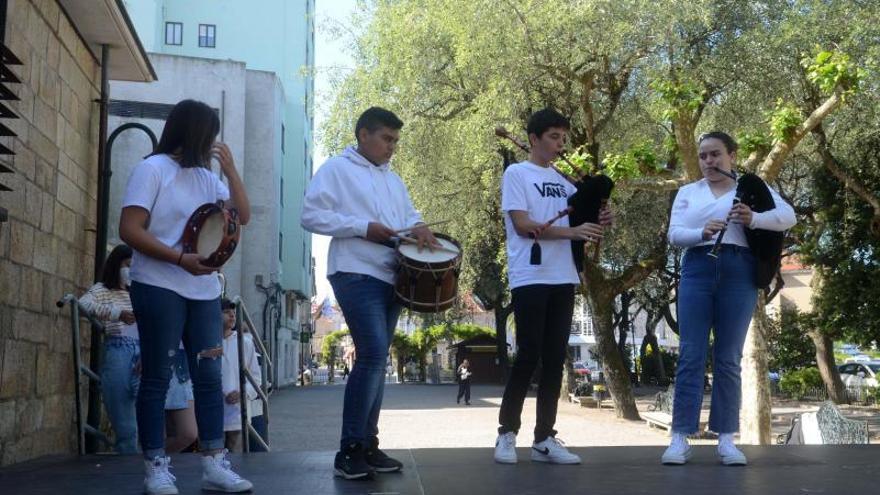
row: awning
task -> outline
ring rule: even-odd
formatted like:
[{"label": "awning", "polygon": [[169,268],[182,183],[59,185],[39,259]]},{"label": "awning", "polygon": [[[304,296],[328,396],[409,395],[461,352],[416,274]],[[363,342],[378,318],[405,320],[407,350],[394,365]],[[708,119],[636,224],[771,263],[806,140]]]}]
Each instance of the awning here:
[{"label": "awning", "polygon": [[110,46],[108,75],[109,79],[114,80],[142,82],[154,82],[157,77],[121,0],[59,0],[59,4],[79,34],[86,42],[94,56],[100,61],[101,45]]}]

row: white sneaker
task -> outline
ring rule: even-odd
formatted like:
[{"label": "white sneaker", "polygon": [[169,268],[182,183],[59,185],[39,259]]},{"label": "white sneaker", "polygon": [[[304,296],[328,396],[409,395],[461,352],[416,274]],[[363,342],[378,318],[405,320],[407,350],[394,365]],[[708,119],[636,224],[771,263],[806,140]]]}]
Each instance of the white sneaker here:
[{"label": "white sneaker", "polygon": [[688,462],[692,455],[692,451],[687,441],[687,436],[683,434],[673,432],[672,442],[661,457],[661,463],[665,465],[682,465]]},{"label": "white sneaker", "polygon": [[252,483],[242,478],[231,469],[231,465],[226,456],[228,452],[225,448],[224,450],[211,456],[202,456],[201,461],[203,470],[202,483],[202,489],[230,493],[238,493],[250,491],[253,487]]},{"label": "white sneaker", "polygon": [[581,458],[577,455],[569,452],[562,441],[552,436],[550,436],[541,442],[532,444],[531,455],[532,461],[556,464],[581,464]]},{"label": "white sneaker", "polygon": [[148,495],[178,495],[178,490],[174,483],[177,479],[169,472],[170,464],[170,457],[157,457],[152,460],[144,460],[146,476],[144,480],[144,492]]},{"label": "white sneaker", "polygon": [[732,440],[723,440],[719,442],[717,452],[721,463],[728,466],[742,466],[747,464],[746,455],[737,448]]},{"label": "white sneaker", "polygon": [[516,434],[513,432],[508,432],[503,434],[499,434],[496,441],[494,456],[495,462],[505,464],[516,464],[518,460],[515,448],[516,448]]}]

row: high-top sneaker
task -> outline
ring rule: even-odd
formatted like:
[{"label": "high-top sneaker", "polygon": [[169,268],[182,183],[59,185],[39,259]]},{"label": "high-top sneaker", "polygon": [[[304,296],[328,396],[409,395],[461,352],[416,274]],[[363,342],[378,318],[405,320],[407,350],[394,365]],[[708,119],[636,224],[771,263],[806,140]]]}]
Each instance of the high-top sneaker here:
[{"label": "high-top sneaker", "polygon": [[733,434],[728,433],[719,435],[719,442],[717,452],[720,460],[724,465],[733,466],[741,466],[747,464],[747,459],[743,452],[742,452],[734,445]]},{"label": "high-top sneaker", "polygon": [[518,460],[515,448],[516,448],[516,433],[511,431],[498,435],[495,446],[494,457],[495,462],[505,464],[516,464]]},{"label": "high-top sneaker", "polygon": [[354,443],[337,452],[334,463],[334,474],[345,479],[364,479],[373,477],[374,473],[374,469],[367,463],[363,446],[359,443]]},{"label": "high-top sneaker", "polygon": [[178,495],[178,490],[174,483],[176,479],[170,472],[170,457],[157,457],[152,460],[144,460],[145,467],[144,492],[148,495]]},{"label": "high-top sneaker", "polygon": [[365,450],[364,455],[365,461],[371,468],[377,472],[383,472],[383,473],[400,471],[404,465],[401,462],[388,456],[388,455],[378,448],[378,440],[374,440],[369,443]]},{"label": "high-top sneaker", "polygon": [[581,458],[577,455],[569,452],[562,441],[552,436],[548,436],[545,440],[532,444],[531,455],[532,461],[556,464],[577,464],[581,463]]},{"label": "high-top sneaker", "polygon": [[675,432],[673,432],[671,443],[662,456],[661,459],[662,464],[669,465],[683,465],[692,457],[692,450],[688,443],[686,434]]},{"label": "high-top sneaker", "polygon": [[213,455],[201,456],[201,461],[203,470],[202,483],[202,489],[230,493],[238,493],[250,491],[253,487],[251,482],[242,478],[231,469],[231,464],[227,458],[228,450],[224,450]]}]

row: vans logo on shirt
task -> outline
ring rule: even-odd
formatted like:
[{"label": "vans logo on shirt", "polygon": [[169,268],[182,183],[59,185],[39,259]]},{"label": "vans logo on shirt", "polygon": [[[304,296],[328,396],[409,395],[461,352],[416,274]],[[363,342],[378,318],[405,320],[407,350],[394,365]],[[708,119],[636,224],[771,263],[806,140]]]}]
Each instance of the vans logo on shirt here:
[{"label": "vans logo on shirt", "polygon": [[568,194],[564,185],[556,182],[543,182],[540,187],[537,183],[533,183],[533,185],[542,197],[559,197],[566,198]]}]

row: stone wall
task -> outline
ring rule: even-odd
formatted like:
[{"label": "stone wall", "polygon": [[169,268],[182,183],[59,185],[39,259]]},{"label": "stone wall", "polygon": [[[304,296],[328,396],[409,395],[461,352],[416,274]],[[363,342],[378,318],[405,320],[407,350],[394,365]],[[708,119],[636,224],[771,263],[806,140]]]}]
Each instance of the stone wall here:
[{"label": "stone wall", "polygon": [[[23,83],[9,86],[21,99],[10,106],[20,118],[3,121],[19,136],[0,139],[16,156],[0,158],[17,173],[3,179],[14,191],[0,193],[0,206],[9,210],[9,223],[0,224],[0,466],[44,455],[75,451],[73,375],[69,317],[54,304],[65,292],[83,292],[91,283],[93,266],[97,187],[98,106],[92,102],[99,96],[100,68],[96,60],[54,0],[8,0],[6,43],[25,65],[10,67]],[[83,333],[84,359],[88,359],[87,346],[89,335],[86,325]]]}]

